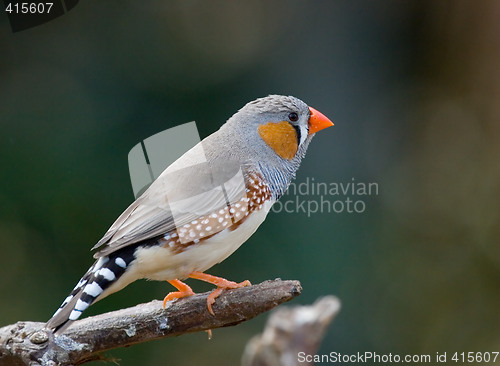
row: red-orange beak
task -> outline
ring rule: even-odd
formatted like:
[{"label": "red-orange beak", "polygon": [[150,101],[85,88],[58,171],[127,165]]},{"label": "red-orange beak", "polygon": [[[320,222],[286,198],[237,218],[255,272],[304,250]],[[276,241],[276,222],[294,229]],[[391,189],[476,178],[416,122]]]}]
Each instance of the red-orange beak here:
[{"label": "red-orange beak", "polygon": [[312,134],[317,132],[323,129],[330,127],[334,125],[327,117],[320,112],[315,109],[311,107],[309,107],[310,112],[309,125],[309,134]]}]

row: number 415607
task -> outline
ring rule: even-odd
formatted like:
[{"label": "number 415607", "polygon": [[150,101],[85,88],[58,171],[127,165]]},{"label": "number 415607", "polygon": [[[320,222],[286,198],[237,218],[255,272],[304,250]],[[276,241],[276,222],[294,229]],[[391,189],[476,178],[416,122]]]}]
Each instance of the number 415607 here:
[{"label": "number 415607", "polygon": [[37,14],[50,13],[51,7],[52,9],[53,4],[52,2],[42,3],[29,3],[16,3],[15,4],[9,3],[6,8],[5,11],[9,13],[22,14]]},{"label": "number 415607", "polygon": [[456,362],[466,363],[478,362],[482,362],[486,363],[491,362],[495,362],[500,352],[463,352],[459,353],[458,351],[453,354],[452,360]]}]

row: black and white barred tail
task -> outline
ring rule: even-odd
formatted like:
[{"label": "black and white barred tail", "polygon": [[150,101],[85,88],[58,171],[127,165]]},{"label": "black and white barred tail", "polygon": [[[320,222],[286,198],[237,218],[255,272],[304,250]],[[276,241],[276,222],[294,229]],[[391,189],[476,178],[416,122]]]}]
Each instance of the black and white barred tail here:
[{"label": "black and white barred tail", "polygon": [[83,311],[87,309],[91,304],[107,296],[106,290],[122,276],[129,265],[135,259],[134,250],[122,250],[100,258],[95,262],[81,279],[67,298],[63,302],[59,308],[45,326],[57,333],[62,333],[71,323],[79,318]]}]

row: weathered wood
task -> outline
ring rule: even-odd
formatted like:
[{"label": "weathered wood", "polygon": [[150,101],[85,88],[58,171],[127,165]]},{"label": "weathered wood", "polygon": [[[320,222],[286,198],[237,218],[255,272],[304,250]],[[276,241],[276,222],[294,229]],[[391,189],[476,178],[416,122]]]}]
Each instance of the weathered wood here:
[{"label": "weathered wood", "polygon": [[320,346],[328,326],[340,310],[341,305],[339,299],[330,295],[319,299],[312,305],[304,306],[282,307],[273,312],[269,318],[262,334],[256,336],[247,344],[243,357],[242,366],[274,366],[278,365],[295,366],[311,366],[315,364],[313,360],[307,360],[306,355],[310,358],[315,355]]},{"label": "weathered wood", "polygon": [[165,310],[162,306],[162,302],[157,300],[148,303],[79,320],[70,326],[63,334],[56,336],[50,331],[44,330],[44,323],[26,321],[0,328],[0,366],[7,365],[77,365],[100,358],[103,351],[172,336],[236,325],[271,309],[282,303],[290,300],[301,293],[302,289],[298,281],[284,281],[277,279],[256,285],[225,291],[217,299],[213,307],[215,317],[208,312],[206,300],[209,292],[174,301],[168,304]]}]

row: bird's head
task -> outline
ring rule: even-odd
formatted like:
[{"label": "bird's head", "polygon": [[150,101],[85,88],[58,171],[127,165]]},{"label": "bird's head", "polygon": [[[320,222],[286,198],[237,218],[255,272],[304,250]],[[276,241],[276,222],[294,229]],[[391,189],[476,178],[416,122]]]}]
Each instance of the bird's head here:
[{"label": "bird's head", "polygon": [[292,96],[271,95],[248,103],[241,109],[228,121],[228,125],[237,130],[245,145],[247,144],[257,154],[259,159],[269,159],[273,154],[281,160],[291,161],[297,158],[300,160],[303,156],[308,145],[315,133],[334,124],[325,116],[299,99]]},{"label": "bird's head", "polygon": [[239,163],[259,170],[275,185],[277,193],[282,193],[294,177],[309,144],[315,133],[334,124],[325,116],[299,99],[292,96],[270,95],[248,103],[230,118],[214,136],[218,143],[211,145],[215,147],[223,145],[222,151],[217,148],[210,149],[209,160],[227,161],[232,160]]}]

